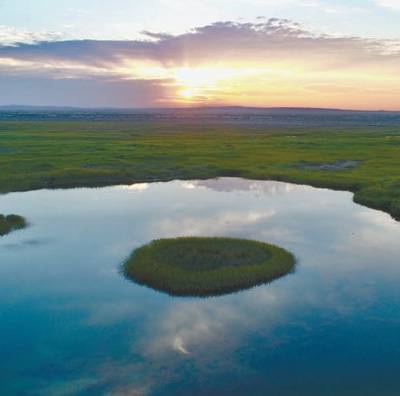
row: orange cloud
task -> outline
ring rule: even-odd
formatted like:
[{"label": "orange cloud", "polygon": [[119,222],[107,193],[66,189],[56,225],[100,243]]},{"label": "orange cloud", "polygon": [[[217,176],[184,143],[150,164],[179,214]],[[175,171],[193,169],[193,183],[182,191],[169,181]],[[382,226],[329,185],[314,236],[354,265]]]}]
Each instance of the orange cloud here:
[{"label": "orange cloud", "polygon": [[349,37],[339,37],[313,34],[291,21],[274,18],[262,23],[244,23],[222,22],[198,28],[182,35],[173,35],[145,32],[147,40],[123,41],[101,41],[87,40],[65,41],[48,41],[0,46],[0,76],[17,75],[54,79],[97,79],[110,82],[146,81],[154,87],[159,85],[159,95],[155,94],[154,103],[158,105],[197,104],[216,104],[262,106],[334,107],[368,109],[400,109],[400,42]]}]

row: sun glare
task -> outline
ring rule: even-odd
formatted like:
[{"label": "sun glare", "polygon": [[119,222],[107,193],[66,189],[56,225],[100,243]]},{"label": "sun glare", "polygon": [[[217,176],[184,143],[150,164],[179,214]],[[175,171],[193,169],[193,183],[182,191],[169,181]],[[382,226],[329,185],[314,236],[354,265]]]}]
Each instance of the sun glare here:
[{"label": "sun glare", "polygon": [[222,64],[215,66],[204,64],[200,66],[164,67],[154,63],[142,63],[130,60],[125,60],[123,66],[115,72],[129,76],[129,79],[161,80],[163,84],[171,93],[169,101],[184,104],[205,103],[221,103],[236,102],[239,95],[243,98],[243,93],[248,91],[255,84],[258,90],[265,76],[269,76],[273,71],[270,67],[250,65],[243,63],[236,62],[232,65]]},{"label": "sun glare", "polygon": [[178,86],[181,87],[178,94],[184,99],[188,100],[197,99],[205,99],[209,98],[213,90],[215,90],[217,83],[223,79],[224,75],[220,70],[211,68],[177,68],[174,73],[174,78]]},{"label": "sun glare", "polygon": [[179,94],[180,96],[186,99],[191,99],[195,97],[195,91],[193,89],[189,88],[188,88],[180,91]]},{"label": "sun glare", "polygon": [[199,68],[189,68],[191,67],[178,68],[174,70],[174,77],[173,77],[180,89],[178,93],[181,98],[188,101],[201,100],[212,100],[217,92],[221,92],[239,78],[254,73],[254,70],[246,70],[237,68],[215,67],[203,67]]}]

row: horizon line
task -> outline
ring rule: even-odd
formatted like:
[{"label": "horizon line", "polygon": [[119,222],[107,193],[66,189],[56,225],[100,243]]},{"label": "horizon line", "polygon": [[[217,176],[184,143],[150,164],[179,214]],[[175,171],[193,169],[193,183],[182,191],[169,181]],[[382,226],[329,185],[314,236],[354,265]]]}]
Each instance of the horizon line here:
[{"label": "horizon line", "polygon": [[0,110],[33,110],[37,109],[42,111],[59,110],[81,110],[94,111],[99,110],[122,111],[171,110],[219,110],[227,109],[258,110],[291,110],[314,111],[326,111],[349,112],[362,112],[369,113],[374,112],[399,113],[400,110],[372,109],[356,109],[346,108],[324,107],[287,106],[254,106],[232,105],[207,105],[203,106],[199,105],[191,106],[162,106],[130,107],[108,106],[82,106],[60,105],[38,105],[16,104],[11,104],[7,105],[0,105]]}]

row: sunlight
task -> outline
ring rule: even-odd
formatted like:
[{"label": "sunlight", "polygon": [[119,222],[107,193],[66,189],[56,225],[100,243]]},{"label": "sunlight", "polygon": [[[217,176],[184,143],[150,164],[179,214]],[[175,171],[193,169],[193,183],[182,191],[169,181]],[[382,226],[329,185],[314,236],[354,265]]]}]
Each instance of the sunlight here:
[{"label": "sunlight", "polygon": [[208,68],[188,68],[179,68],[174,70],[174,78],[178,86],[182,88],[178,93],[183,99],[189,100],[203,98],[209,98],[212,91],[215,90],[217,83],[227,77],[227,73],[222,69]]},{"label": "sunlight", "polygon": [[195,97],[196,96],[195,91],[194,89],[188,88],[186,89],[182,89],[184,90],[179,91],[179,95],[184,98],[187,99],[191,99]]},{"label": "sunlight", "polygon": [[248,76],[253,75],[259,71],[252,69],[244,68],[210,67],[204,66],[202,67],[194,68],[186,67],[178,68],[173,71],[173,78],[181,89],[178,91],[178,95],[182,98],[187,100],[206,99],[213,99],[216,93],[222,91],[231,86],[233,81],[238,81],[238,79]]},{"label": "sunlight", "polygon": [[199,68],[190,68],[187,67],[175,69],[175,79],[184,85],[189,86],[211,86],[216,84],[217,82],[231,77],[235,74],[232,69],[224,68],[203,67]]},{"label": "sunlight", "polygon": [[[393,81],[387,74],[369,70],[360,70],[349,67],[345,70],[333,70],[328,73],[324,70],[312,69],[300,62],[288,62],[282,59],[271,62],[267,65],[262,65],[247,59],[222,62],[212,65],[208,63],[202,63],[197,65],[175,66],[161,64],[155,61],[145,61],[138,59],[124,59],[119,65],[107,69],[108,75],[123,76],[128,81],[142,80],[159,87],[163,90],[164,99],[159,98],[159,102],[169,105],[174,104],[187,104],[191,105],[202,104],[213,104],[256,106],[261,107],[271,105],[277,106],[308,107],[329,107],[340,99],[343,107],[352,108],[369,108],[371,99],[369,95],[362,95],[365,91],[364,87],[369,87],[380,90],[382,107],[393,107],[393,96],[389,93],[394,91]],[[359,95],[348,95],[343,98],[343,90],[348,88]],[[96,74],[100,71],[93,69],[88,70],[92,74]]]}]

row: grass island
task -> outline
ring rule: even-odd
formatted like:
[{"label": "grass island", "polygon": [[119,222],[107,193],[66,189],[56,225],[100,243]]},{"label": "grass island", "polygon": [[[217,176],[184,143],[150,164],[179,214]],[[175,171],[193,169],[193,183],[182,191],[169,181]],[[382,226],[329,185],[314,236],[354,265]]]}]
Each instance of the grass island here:
[{"label": "grass island", "polygon": [[14,214],[11,214],[6,216],[4,215],[0,215],[0,236],[3,236],[13,231],[25,228],[27,224],[26,220],[22,217]]},{"label": "grass island", "polygon": [[135,250],[129,258],[123,263],[123,273],[128,279],[174,296],[190,296],[205,297],[226,294],[270,282],[293,271],[295,266],[295,259],[293,255],[282,248],[262,242],[242,239],[214,237],[180,237],[180,238],[156,240]]}]

